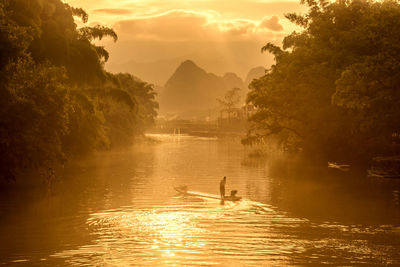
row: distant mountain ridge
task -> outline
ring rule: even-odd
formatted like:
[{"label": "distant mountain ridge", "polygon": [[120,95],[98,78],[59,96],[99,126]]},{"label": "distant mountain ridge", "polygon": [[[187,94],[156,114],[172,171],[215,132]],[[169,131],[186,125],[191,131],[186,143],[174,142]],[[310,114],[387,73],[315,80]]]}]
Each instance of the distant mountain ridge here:
[{"label": "distant mountain ridge", "polygon": [[212,73],[208,73],[203,69],[198,66],[191,60],[186,60],[180,64],[180,65],[166,83],[159,99],[161,112],[172,113],[188,113],[188,111],[195,111],[198,115],[200,110],[207,111],[214,110],[219,106],[215,98],[221,98],[230,89],[236,87],[240,88],[244,90],[246,86],[241,78],[234,73],[227,73],[222,77],[216,75]]},{"label": "distant mountain ridge", "polygon": [[247,88],[254,79],[257,79],[265,75],[266,73],[266,69],[264,67],[260,66],[258,67],[252,68],[247,75],[247,76],[244,83],[245,83],[246,87]]}]

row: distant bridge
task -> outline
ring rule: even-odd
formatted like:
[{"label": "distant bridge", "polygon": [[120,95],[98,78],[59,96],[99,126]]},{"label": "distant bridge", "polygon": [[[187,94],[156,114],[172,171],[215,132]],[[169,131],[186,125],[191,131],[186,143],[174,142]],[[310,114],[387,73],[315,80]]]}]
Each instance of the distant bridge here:
[{"label": "distant bridge", "polygon": [[237,128],[227,127],[223,127],[219,125],[218,121],[200,121],[178,120],[158,120],[156,124],[152,131],[158,133],[181,134],[186,134],[198,136],[233,136],[241,136],[245,134],[246,130],[244,127]]}]

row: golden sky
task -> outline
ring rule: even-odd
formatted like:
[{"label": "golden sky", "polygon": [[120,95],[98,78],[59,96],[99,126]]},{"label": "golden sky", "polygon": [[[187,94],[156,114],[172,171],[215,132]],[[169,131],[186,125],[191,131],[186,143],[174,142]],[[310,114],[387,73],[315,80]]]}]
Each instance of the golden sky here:
[{"label": "golden sky", "polygon": [[[132,62],[145,62],[149,65],[153,64],[163,66],[168,64],[173,65],[186,59],[191,59],[208,71],[220,74],[233,71],[244,78],[250,68],[261,65],[267,67],[271,64],[271,56],[260,53],[261,47],[268,42],[280,43],[283,37],[294,30],[294,26],[284,18],[284,14],[290,12],[306,12],[305,8],[296,1],[240,0],[74,0],[64,0],[73,7],[81,7],[89,13],[89,24],[99,24],[112,27],[117,33],[120,40],[114,44],[110,40],[103,42],[110,53],[110,60],[106,67],[111,70],[125,68]],[[163,83],[165,78],[150,82]]]}]

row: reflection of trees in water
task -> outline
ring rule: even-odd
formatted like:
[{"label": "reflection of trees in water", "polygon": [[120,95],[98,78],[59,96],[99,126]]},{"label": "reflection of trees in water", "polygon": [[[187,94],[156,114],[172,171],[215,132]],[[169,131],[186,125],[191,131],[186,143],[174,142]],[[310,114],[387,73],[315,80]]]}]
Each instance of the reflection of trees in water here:
[{"label": "reflection of trees in water", "polygon": [[398,190],[400,187],[400,182],[386,181],[366,178],[364,172],[355,171],[351,172],[342,172],[338,170],[319,167],[314,166],[313,162],[305,161],[284,161],[271,162],[268,175],[270,183],[271,204],[298,217],[304,217],[319,221],[335,221],[345,223],[388,224],[392,224],[397,216],[399,216],[398,204],[393,200],[393,190]]}]

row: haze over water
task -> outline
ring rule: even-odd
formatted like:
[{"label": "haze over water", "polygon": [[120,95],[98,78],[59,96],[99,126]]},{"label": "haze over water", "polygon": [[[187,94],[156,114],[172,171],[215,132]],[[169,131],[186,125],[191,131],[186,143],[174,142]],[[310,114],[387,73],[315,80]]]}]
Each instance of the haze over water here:
[{"label": "haze over water", "polygon": [[[65,168],[62,181],[57,184],[52,192],[31,189],[28,193],[16,190],[2,193],[0,211],[1,265],[134,266],[213,265],[231,266],[282,265],[296,265],[329,263],[338,265],[371,264],[400,265],[400,183],[395,181],[372,179],[328,169],[316,169],[310,164],[301,165],[287,160],[283,163],[254,161],[247,157],[247,151],[240,145],[239,140],[222,140],[184,136],[152,135],[161,143],[149,145],[141,145],[123,150],[100,153],[85,161],[72,162]],[[236,189],[245,200],[235,203],[226,202],[223,206],[219,201],[195,197],[184,197],[176,195],[173,186],[187,185],[190,190],[218,194],[219,179],[227,175],[227,190]]]}]

